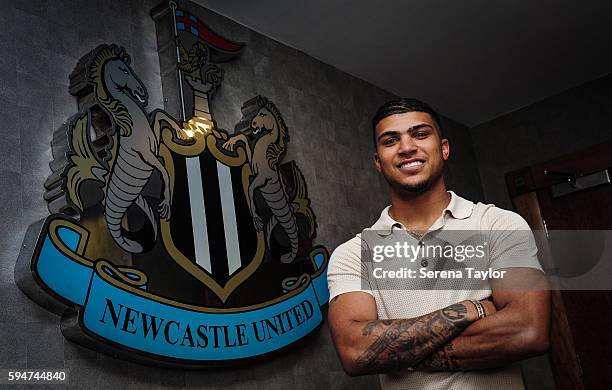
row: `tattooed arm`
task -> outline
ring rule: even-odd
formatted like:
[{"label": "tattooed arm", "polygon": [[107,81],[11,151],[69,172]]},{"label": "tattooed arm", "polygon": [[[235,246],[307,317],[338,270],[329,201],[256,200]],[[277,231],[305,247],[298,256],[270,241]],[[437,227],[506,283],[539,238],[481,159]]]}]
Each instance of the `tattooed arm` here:
[{"label": "tattooed arm", "polygon": [[[343,366],[348,375],[356,375],[389,372],[400,368],[411,367],[421,361],[456,336],[468,326],[476,321],[478,317],[475,306],[470,301],[463,301],[434,312],[418,317],[408,319],[378,320],[375,301],[371,295],[363,292],[352,292],[338,295],[330,302],[329,313],[329,323],[334,343]],[[490,303],[483,302],[484,306],[491,305],[488,310],[495,310]]]},{"label": "tattooed arm", "polygon": [[[550,295],[543,275],[538,271],[527,268],[508,268],[507,278],[517,278],[523,283],[527,283],[532,287],[527,291],[521,291],[506,289],[493,281],[493,299],[498,311],[494,314],[468,326],[458,337],[447,343],[418,365],[416,369],[430,371],[472,370],[499,367],[532,356],[544,353],[548,347],[548,332],[550,313]],[[506,283],[517,283],[507,280]],[[539,284],[541,289],[536,288]]]}]

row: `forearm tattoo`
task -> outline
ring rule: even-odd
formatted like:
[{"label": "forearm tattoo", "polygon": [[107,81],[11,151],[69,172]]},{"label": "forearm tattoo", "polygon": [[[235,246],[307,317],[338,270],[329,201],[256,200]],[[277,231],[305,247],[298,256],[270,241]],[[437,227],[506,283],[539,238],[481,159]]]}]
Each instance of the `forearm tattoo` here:
[{"label": "forearm tattoo", "polygon": [[412,319],[373,321],[366,324],[362,331],[363,336],[374,336],[374,342],[357,358],[357,364],[366,372],[374,373],[387,371],[404,367],[412,367],[427,357],[458,334],[471,323],[467,315],[467,309],[463,303],[458,303],[426,315]]},{"label": "forearm tattoo", "polygon": [[418,364],[415,368],[419,370],[426,371],[449,371],[456,370],[459,368],[456,360],[452,356],[452,352],[455,348],[451,340],[441,348],[431,354],[425,359]]}]

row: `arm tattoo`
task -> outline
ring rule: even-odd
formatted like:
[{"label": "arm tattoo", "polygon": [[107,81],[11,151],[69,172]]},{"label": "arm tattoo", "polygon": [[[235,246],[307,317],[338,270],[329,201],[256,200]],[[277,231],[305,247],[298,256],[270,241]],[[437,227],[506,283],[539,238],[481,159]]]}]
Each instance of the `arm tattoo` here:
[{"label": "arm tattoo", "polygon": [[451,354],[454,348],[452,341],[446,344],[441,348],[436,351],[430,355],[414,368],[424,371],[451,371],[459,369],[457,361],[451,356]]},{"label": "arm tattoo", "polygon": [[467,318],[467,309],[461,302],[420,317],[410,319],[379,321],[372,321],[365,325],[362,331],[363,336],[370,336],[375,339],[366,350],[357,358],[357,364],[367,372],[373,373],[392,370],[402,367],[412,367],[453,338],[472,322]]},{"label": "arm tattoo", "polygon": [[384,320],[380,321],[373,321],[369,323],[363,328],[363,333],[362,331],[363,336],[368,336],[373,332],[371,331],[375,330],[379,322],[382,322],[384,326],[385,325],[387,326],[391,325],[393,321],[391,320]]}]

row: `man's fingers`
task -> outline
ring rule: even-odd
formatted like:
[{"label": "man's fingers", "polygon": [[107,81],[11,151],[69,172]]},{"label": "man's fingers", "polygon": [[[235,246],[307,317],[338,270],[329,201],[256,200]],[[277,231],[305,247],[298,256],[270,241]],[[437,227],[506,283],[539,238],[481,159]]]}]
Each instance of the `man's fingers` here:
[{"label": "man's fingers", "polygon": [[487,298],[480,301],[484,308],[487,316],[494,314],[497,310],[493,302],[490,298]]}]

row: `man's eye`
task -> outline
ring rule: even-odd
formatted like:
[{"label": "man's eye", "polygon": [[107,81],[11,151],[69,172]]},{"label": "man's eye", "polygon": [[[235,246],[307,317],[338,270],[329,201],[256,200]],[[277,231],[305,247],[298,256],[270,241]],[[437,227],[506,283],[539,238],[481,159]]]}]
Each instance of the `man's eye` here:
[{"label": "man's eye", "polygon": [[389,137],[391,138],[384,139],[382,143],[384,144],[382,145],[389,145],[394,143],[397,139],[396,137]]},{"label": "man's eye", "polygon": [[416,132],[415,135],[416,138],[424,138],[428,136],[429,134],[428,132],[424,131],[418,131],[420,132]]}]

